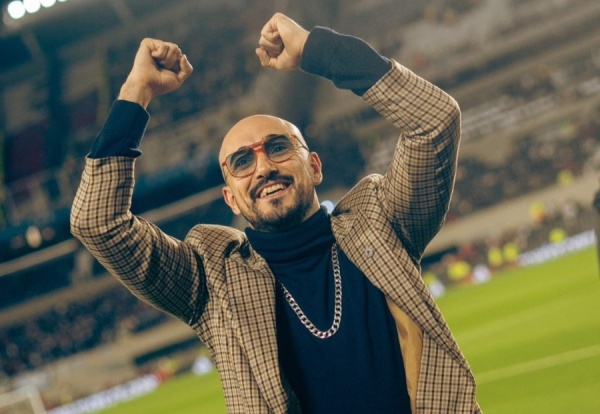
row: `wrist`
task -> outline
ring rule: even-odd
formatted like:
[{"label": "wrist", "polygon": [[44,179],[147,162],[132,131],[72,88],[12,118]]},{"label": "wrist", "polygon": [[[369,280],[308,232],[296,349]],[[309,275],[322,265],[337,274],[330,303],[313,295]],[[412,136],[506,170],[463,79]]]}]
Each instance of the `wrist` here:
[{"label": "wrist", "polygon": [[304,53],[304,49],[306,45],[308,38],[310,34],[310,31],[303,29],[302,30],[298,36],[298,43],[299,53],[300,59]]},{"label": "wrist", "polygon": [[128,78],[122,86],[118,95],[117,99],[136,103],[140,105],[146,110],[150,103],[153,98],[153,93],[149,88]]}]

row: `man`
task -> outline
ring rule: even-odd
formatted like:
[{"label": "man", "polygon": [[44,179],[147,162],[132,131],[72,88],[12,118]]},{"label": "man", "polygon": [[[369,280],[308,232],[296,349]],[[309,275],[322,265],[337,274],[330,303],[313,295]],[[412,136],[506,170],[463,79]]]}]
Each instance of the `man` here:
[{"label": "man", "polygon": [[256,52],[263,66],[280,70],[299,69],[331,79],[338,88],[353,90],[400,129],[400,139],[387,174],[366,177],[340,201],[330,216],[321,208],[314,188],[322,181],[321,162],[294,125],[276,117],[257,115],[240,120],[225,136],[219,156],[226,184],[222,192],[227,204],[250,223],[244,233],[224,226],[198,225],[181,241],[169,237],[152,224],[132,215],[129,209],[133,187],[133,165],[148,117],[144,109],[154,97],[177,89],[193,71],[190,64],[177,45],[147,38],[142,42],[131,71],[101,133],[94,142],[72,210],[72,231],[97,258],[137,296],[190,324],[207,347],[221,376],[227,408],[232,413],[478,413],[473,375],[420,276],[419,260],[426,246],[442,225],[452,191],[460,130],[460,112],[454,99],[402,66],[379,55],[362,40],[318,27],[309,32],[279,12],[264,25]]}]

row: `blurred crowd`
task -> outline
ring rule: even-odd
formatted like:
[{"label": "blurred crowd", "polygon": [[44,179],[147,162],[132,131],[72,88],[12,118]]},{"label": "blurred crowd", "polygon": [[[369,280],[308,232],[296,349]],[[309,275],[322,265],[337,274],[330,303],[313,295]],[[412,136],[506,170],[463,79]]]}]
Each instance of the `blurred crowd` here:
[{"label": "blurred crowd", "polygon": [[[259,69],[254,52],[257,35],[249,23],[252,14],[258,12],[257,7],[251,7],[243,17],[235,14],[229,19],[222,19],[222,11],[216,12],[213,18],[203,15],[204,24],[199,25],[195,14],[190,14],[178,20],[177,25],[161,25],[151,36],[160,39],[165,39],[177,43],[189,58],[194,68],[194,74],[186,82],[186,86],[153,102],[150,109],[152,115],[150,128],[156,125],[167,126],[192,115],[196,116],[205,110],[218,107],[233,101],[247,92]],[[111,96],[116,96],[131,67],[133,57],[138,48],[140,39],[135,38],[123,43],[111,45],[108,51],[107,60],[116,63],[109,68],[109,78]]]},{"label": "blurred crowd", "polygon": [[[186,83],[186,87],[152,102],[149,110],[152,114],[148,128],[149,134],[159,128],[163,141],[172,143],[176,157],[167,157],[164,151],[155,155],[158,173],[143,175],[138,169],[139,199],[145,191],[153,205],[144,205],[145,210],[174,201],[214,184],[220,177],[220,173],[215,174],[217,155],[213,149],[206,152],[202,141],[215,138],[198,132],[187,142],[171,136],[178,125],[187,118],[201,116],[206,110],[225,106],[247,93],[259,67],[254,53],[259,19],[251,20],[254,15],[264,15],[264,3],[258,2],[241,15],[236,14],[224,20],[221,11],[206,11],[202,16],[203,24],[198,24],[197,12],[186,14],[173,25],[165,24],[156,26],[147,32],[147,36],[172,40],[180,45],[191,58],[195,73]],[[32,173],[7,174],[7,187],[0,195],[0,263],[60,242],[70,237],[68,230],[68,213],[83,166],[83,159],[89,150],[92,140],[104,121],[110,101],[102,102],[103,97],[115,97],[128,74],[141,38],[130,34],[103,51],[103,60],[110,61],[102,75],[106,79],[104,92],[95,90],[65,105],[66,128],[71,136],[64,144],[64,159],[58,167]],[[32,163],[26,158],[34,154],[44,157],[43,150],[33,151],[25,145],[26,154],[16,154],[17,160],[8,160],[7,166],[20,166],[19,171]],[[7,141],[18,143],[32,142],[28,127],[12,134]],[[40,232],[39,242],[31,243],[26,234],[31,226]]]},{"label": "blurred crowd", "polygon": [[460,218],[479,210],[513,198],[557,184],[565,187],[587,170],[592,171],[600,171],[599,155],[600,151],[600,105],[593,112],[582,117],[571,118],[555,123],[548,134],[542,132],[518,137],[512,140],[508,153],[503,156],[506,160],[499,164],[482,161],[474,157],[462,159],[458,166],[455,190],[449,214],[448,220]]},{"label": "blurred crowd", "polygon": [[480,239],[476,239],[455,247],[432,260],[425,259],[423,265],[423,278],[434,295],[441,295],[449,286],[486,282],[498,272],[504,270],[529,264],[521,262],[522,255],[545,246],[559,246],[572,238],[592,230],[598,219],[598,213],[591,205],[582,205],[574,200],[560,205],[548,203],[532,202],[529,212],[529,220],[525,225],[511,226],[499,232]]},{"label": "blurred crowd", "polygon": [[74,302],[57,304],[48,311],[17,324],[0,329],[0,384],[3,377],[10,377],[23,372],[38,369],[51,362],[70,356],[151,328],[169,319],[167,315],[140,301],[119,285],[98,296]]},{"label": "blurred crowd", "polygon": [[[456,188],[447,220],[456,220],[500,202],[556,184],[568,185],[587,169],[599,170],[600,105],[590,112],[571,114],[546,127],[512,139],[512,144],[502,163],[495,163],[476,156],[462,158],[457,171]],[[168,317],[136,299],[122,287],[118,287],[84,300],[56,305],[41,314],[0,329],[0,381],[30,370],[35,370],[50,362],[114,341],[164,322]],[[163,26],[153,37],[177,40],[189,56],[200,56],[199,63],[192,61],[198,75],[191,77],[186,87],[153,103],[150,130],[161,125],[160,133],[168,141],[171,127],[208,109],[226,105],[249,91],[258,69],[253,51],[256,38],[254,22],[265,13],[259,5],[248,9],[248,14],[223,19],[222,15],[206,16],[207,25],[199,25],[192,15],[171,26]],[[481,240],[474,240],[431,262],[423,262],[424,278],[430,287],[483,280],[492,276],[496,270],[515,265],[520,254],[547,243],[559,243],[570,236],[592,228],[592,212],[590,207],[573,202],[562,205],[532,205],[530,223]],[[465,140],[484,139],[504,128],[514,127],[520,120],[514,113],[535,101],[539,111],[552,110],[598,93],[592,81],[600,77],[600,62],[597,56],[586,56],[580,61],[567,62],[560,67],[531,71],[502,88],[501,92],[464,111]],[[33,204],[47,206],[45,212],[12,223],[8,219],[0,227],[0,263],[71,238],[68,228],[68,205],[50,209],[52,198],[71,199],[80,174],[82,160],[93,136],[88,135],[72,154],[73,158],[40,182],[44,201]],[[133,210],[139,213],[188,196],[221,181],[215,154],[202,154],[189,142],[189,155],[156,173],[138,176]],[[325,175],[332,185],[351,186],[362,171],[380,172],[391,156],[389,144],[373,154],[354,139],[357,124],[368,124],[375,116],[370,110],[361,110],[325,126],[322,131],[336,143],[336,148],[317,141],[313,149],[332,162],[325,165]],[[0,299],[3,307],[68,286],[85,277],[105,277],[104,273],[83,249],[63,260],[0,279]],[[413,1],[415,11],[411,18],[452,26],[486,0],[455,0],[444,2],[429,2],[424,8],[420,1]],[[108,68],[109,96],[115,96],[128,71],[139,40],[125,39],[121,44],[109,46],[107,55],[114,64]],[[232,218],[227,206],[215,204],[164,225],[168,232],[180,238],[197,221],[229,224]],[[397,35],[373,41],[391,54],[401,46]],[[94,131],[104,119],[92,115],[81,130]],[[351,155],[356,171],[344,167],[344,157],[335,157],[341,151]],[[423,69],[436,63],[428,58],[421,61]],[[28,290],[29,294],[18,297],[14,293]],[[538,14],[531,12],[528,18],[533,22]],[[381,33],[380,26],[374,25],[370,29]],[[560,3],[567,5],[581,0],[571,0]],[[511,0],[517,7],[524,0]],[[497,35],[507,34],[505,27]]]}]

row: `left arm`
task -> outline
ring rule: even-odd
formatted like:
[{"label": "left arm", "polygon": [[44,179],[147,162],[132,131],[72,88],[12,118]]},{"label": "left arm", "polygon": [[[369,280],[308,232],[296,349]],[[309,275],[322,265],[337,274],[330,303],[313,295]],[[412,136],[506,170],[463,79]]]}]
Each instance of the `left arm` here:
[{"label": "left arm", "polygon": [[460,134],[460,110],[454,99],[431,83],[419,77],[403,66],[380,55],[365,42],[355,37],[339,34],[329,29],[318,27],[309,32],[287,17],[278,12],[263,28],[258,48],[256,52],[263,66],[283,70],[301,69],[307,72],[330,79],[338,88],[352,90],[399,129],[400,135],[391,165],[383,178],[382,192],[378,195],[389,219],[413,258],[419,260],[426,246],[440,229],[447,212],[453,187]]},{"label": "left arm", "polygon": [[384,177],[383,188],[380,198],[397,232],[409,250],[414,259],[419,260],[426,246],[441,228],[448,210],[454,184],[460,135],[460,109],[455,100],[443,91],[396,62],[394,69],[385,76],[363,95],[363,99],[395,125],[401,131],[391,163]]}]

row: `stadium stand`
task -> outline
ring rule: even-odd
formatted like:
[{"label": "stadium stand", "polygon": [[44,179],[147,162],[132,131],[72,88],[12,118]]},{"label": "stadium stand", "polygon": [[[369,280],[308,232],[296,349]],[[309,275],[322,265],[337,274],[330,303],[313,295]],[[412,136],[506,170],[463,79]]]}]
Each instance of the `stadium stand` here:
[{"label": "stadium stand", "polygon": [[[155,2],[129,1],[130,19],[55,47],[45,47],[49,60],[39,67],[39,59],[0,69],[1,112],[4,165],[0,228],[0,390],[9,390],[27,378],[83,354],[90,355],[125,340],[135,350],[135,338],[144,338],[146,354],[170,346],[152,332],[181,325],[125,292],[69,235],[68,214],[85,154],[131,64],[131,59],[142,35],[179,41],[197,70],[184,89],[151,104],[152,116],[138,166],[134,211],[156,221],[166,232],[180,238],[197,221],[239,225],[219,197],[220,174],[216,155],[223,132],[240,117],[253,112],[272,112],[297,122],[325,163],[324,197],[333,199],[366,172],[383,172],[391,156],[395,134],[368,107],[323,83],[306,82],[300,74],[294,81],[259,69],[253,50],[262,22],[283,3],[226,1],[220,3],[183,1],[169,11]],[[453,263],[484,264],[492,271],[499,265],[489,258],[500,248],[503,266],[512,255],[592,229],[591,201],[600,164],[600,56],[598,52],[600,4],[582,0],[490,0],[408,1],[376,0],[326,3],[312,0],[285,9],[305,25],[324,24],[362,36],[383,52],[447,89],[462,104],[464,133],[455,192],[445,229],[424,260],[424,272],[449,285],[463,280]],[[38,383],[47,406],[61,403],[68,378],[59,376]],[[497,206],[528,206],[520,219],[499,224],[493,219]],[[149,368],[137,366],[111,378],[126,380]],[[135,366],[136,351],[119,357]],[[462,223],[470,223],[468,232],[451,232]],[[83,387],[71,392],[69,398],[86,395]],[[189,337],[182,333],[177,339],[186,345]],[[579,183],[585,191],[567,192]],[[290,102],[289,95],[303,103]]]}]

